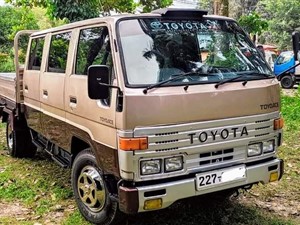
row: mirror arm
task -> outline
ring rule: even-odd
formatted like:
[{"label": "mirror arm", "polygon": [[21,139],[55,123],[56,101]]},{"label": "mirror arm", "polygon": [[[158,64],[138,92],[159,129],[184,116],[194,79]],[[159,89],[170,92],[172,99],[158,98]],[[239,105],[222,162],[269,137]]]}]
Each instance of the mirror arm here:
[{"label": "mirror arm", "polygon": [[109,87],[110,88],[115,88],[119,91],[118,92],[119,97],[122,97],[123,96],[123,92],[121,91],[120,87],[112,85],[111,85],[104,83],[99,82],[100,85]]}]

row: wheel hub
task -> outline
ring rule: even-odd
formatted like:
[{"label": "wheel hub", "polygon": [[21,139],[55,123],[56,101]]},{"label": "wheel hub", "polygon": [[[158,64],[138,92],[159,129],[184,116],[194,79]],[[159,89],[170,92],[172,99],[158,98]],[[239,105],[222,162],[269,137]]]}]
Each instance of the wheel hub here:
[{"label": "wheel hub", "polygon": [[13,132],[10,124],[8,124],[7,136],[7,140],[8,148],[11,149],[13,148]]},{"label": "wheel hub", "polygon": [[82,169],[77,181],[78,191],[79,196],[81,200],[90,210],[94,212],[98,212],[102,210],[105,204],[106,200],[106,193],[105,184],[103,179],[99,172],[92,166],[87,166]]}]

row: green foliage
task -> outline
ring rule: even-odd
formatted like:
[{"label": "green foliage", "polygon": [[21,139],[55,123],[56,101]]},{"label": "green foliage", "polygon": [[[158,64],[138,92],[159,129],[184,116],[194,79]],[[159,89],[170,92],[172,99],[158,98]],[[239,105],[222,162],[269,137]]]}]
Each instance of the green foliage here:
[{"label": "green foliage", "polygon": [[297,95],[295,97],[287,96],[282,96],[282,114],[285,121],[285,126],[287,131],[295,131],[299,130],[300,126],[300,100],[299,102],[300,95],[298,92]]},{"label": "green foliage", "polygon": [[[15,35],[18,31],[27,29],[32,30],[38,29],[37,22],[33,13],[29,9],[25,8],[15,8],[7,6],[3,7],[0,7],[0,46],[1,44],[0,53],[0,72],[9,72],[14,71],[13,54],[13,49],[12,51],[13,44],[13,40]],[[20,43],[21,49],[19,53],[20,61],[23,62],[25,61],[25,55],[27,44],[28,39],[22,38]]]},{"label": "green foliage", "polygon": [[250,34],[260,34],[265,30],[268,28],[268,22],[264,19],[257,13],[256,12],[252,12],[248,15],[242,15],[238,21],[241,26]]},{"label": "green foliage", "polygon": [[300,0],[261,0],[259,3],[260,10],[264,18],[268,19],[269,23],[269,29],[263,35],[266,42],[272,43],[276,43],[280,49],[291,49],[291,35],[294,30],[300,27]]},{"label": "green foliage", "polygon": [[9,52],[11,47],[13,46],[13,42],[12,41],[14,36],[17,31],[24,29],[38,29],[37,21],[36,21],[32,12],[26,9],[20,9],[7,6],[5,7],[0,7],[0,39],[1,51],[4,52]]},{"label": "green foliage", "polygon": [[0,72],[11,72],[15,70],[13,59],[13,57],[9,57],[11,56],[7,53],[1,53],[0,51]]},{"label": "green foliage", "polygon": [[37,23],[39,27],[39,29],[44,30],[42,29],[47,29],[53,27],[54,27],[65,24],[66,22],[65,20],[55,19],[51,19],[47,16],[47,10],[48,9],[39,7],[35,7],[31,9],[37,21]]},{"label": "green foliage", "polygon": [[209,0],[199,0],[199,8],[204,10],[208,10],[209,14],[212,14],[213,12],[213,1]]},{"label": "green foliage", "polygon": [[32,8],[33,7],[47,7],[49,3],[52,0],[5,0],[6,3],[9,3],[18,7],[24,6]]},{"label": "green foliage", "polygon": [[4,172],[0,174],[0,199],[2,199],[11,200],[15,198],[20,199],[25,202],[28,203],[28,202],[32,202],[36,194],[37,193],[33,190],[32,190],[30,182],[29,182],[25,180],[17,180],[12,177],[11,178],[12,168],[9,168]]},{"label": "green foliage", "polygon": [[244,65],[241,62],[237,56],[238,54],[235,49],[231,48],[228,51],[223,53],[223,57],[222,58],[218,58],[217,54],[211,55],[208,56],[207,60],[207,64],[212,66],[217,67],[230,68],[238,70],[242,70]]},{"label": "green foliage", "polygon": [[144,12],[148,12],[154,9],[166,7],[172,4],[173,0],[162,0],[158,1],[146,0],[142,0],[138,2],[134,0],[80,0],[76,1],[70,0],[5,0],[6,2],[18,7],[30,8],[39,6],[40,7],[47,8],[48,15],[53,19],[67,19],[72,22],[97,17],[102,14],[103,15],[109,15],[111,11],[120,12],[126,12],[133,13],[138,6],[142,6]]},{"label": "green foliage", "polygon": [[66,219],[62,224],[65,225],[72,225],[76,224],[85,225],[90,225],[90,223],[89,223],[83,218],[78,210],[76,210],[73,214]]},{"label": "green foliage", "polygon": [[164,8],[172,4],[173,2],[173,0],[162,0],[158,1],[148,0],[140,0],[140,3],[143,8],[143,12],[150,12],[155,9],[162,8]]}]

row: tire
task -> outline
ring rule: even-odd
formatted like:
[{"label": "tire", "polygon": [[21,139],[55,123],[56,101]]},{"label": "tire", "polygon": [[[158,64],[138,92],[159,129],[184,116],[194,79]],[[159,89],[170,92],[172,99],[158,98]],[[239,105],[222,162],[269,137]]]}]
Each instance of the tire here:
[{"label": "tire", "polygon": [[11,123],[11,119],[9,118],[6,125],[6,139],[8,152],[10,156],[18,158],[32,158],[35,156],[37,148],[32,144],[32,140],[29,129],[23,128],[18,128],[16,125],[14,129]]},{"label": "tire", "polygon": [[106,182],[103,177],[103,173],[97,165],[95,156],[90,149],[86,149],[78,154],[75,159],[73,165],[72,169],[71,178],[72,186],[76,202],[80,212],[86,220],[94,224],[105,225],[119,224],[124,218],[124,214],[118,210],[118,202],[110,198],[110,194],[107,187]]},{"label": "tire", "polygon": [[292,76],[290,75],[286,75],[282,77],[280,81],[281,83],[282,88],[286,89],[290,89],[293,88],[293,87],[295,83],[295,82]]}]

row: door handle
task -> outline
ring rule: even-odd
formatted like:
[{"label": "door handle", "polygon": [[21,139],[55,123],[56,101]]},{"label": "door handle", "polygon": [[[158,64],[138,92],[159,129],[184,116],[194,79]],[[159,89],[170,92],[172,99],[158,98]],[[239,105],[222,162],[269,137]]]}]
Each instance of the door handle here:
[{"label": "door handle", "polygon": [[28,91],[28,85],[26,84],[24,88],[24,89]]},{"label": "door handle", "polygon": [[77,104],[77,98],[75,97],[70,97],[70,103]]},{"label": "door handle", "polygon": [[70,101],[69,105],[71,109],[72,109],[76,108],[77,104],[77,98],[75,97],[71,97],[70,95],[69,101]]},{"label": "door handle", "polygon": [[48,99],[48,91],[47,90],[43,90],[43,97],[44,99]]}]

